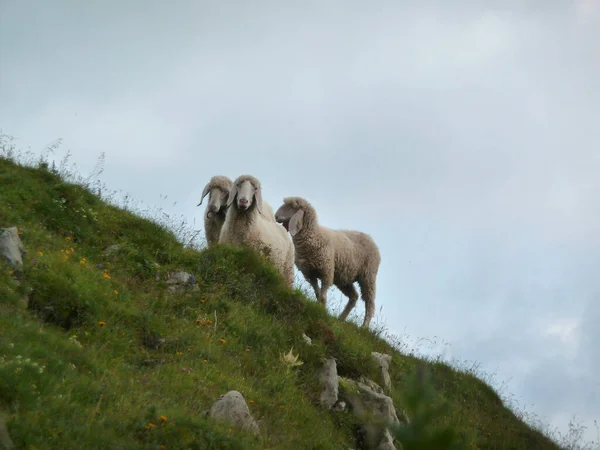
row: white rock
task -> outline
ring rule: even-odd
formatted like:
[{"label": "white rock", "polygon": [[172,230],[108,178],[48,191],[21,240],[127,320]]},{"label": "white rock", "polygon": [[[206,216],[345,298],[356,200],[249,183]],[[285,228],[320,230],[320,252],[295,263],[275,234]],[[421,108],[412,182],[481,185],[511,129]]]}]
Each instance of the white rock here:
[{"label": "white rock", "polygon": [[335,359],[329,358],[324,363],[323,367],[319,373],[318,378],[319,382],[322,386],[322,390],[320,396],[320,405],[327,409],[331,409],[338,399],[339,381],[337,373],[337,367]]},{"label": "white rock", "polygon": [[391,387],[391,381],[389,373],[389,365],[392,359],[392,355],[375,352],[372,352],[372,356],[378,365],[379,369],[379,381],[383,387],[386,392],[389,392]]},{"label": "white rock", "polygon": [[217,400],[212,406],[207,415],[217,421],[226,422],[234,426],[248,431],[256,435],[260,432],[258,425],[250,413],[249,409],[243,396],[240,392],[233,390],[221,396]]},{"label": "white rock", "polygon": [[[378,385],[370,380],[365,380],[366,382],[352,380],[339,377],[343,388],[339,396],[348,402],[357,418],[364,421],[363,426],[366,432],[366,444],[368,449],[373,450],[397,450],[393,442],[393,438],[386,427],[376,423],[381,420],[383,423],[400,424],[392,399],[388,396],[380,392],[376,392],[375,387],[381,389]],[[374,423],[368,419],[375,419]]]},{"label": "white rock", "polygon": [[5,260],[13,267],[17,269],[22,268],[23,261],[22,260],[22,255],[27,253],[18,234],[18,229],[14,226],[9,228],[2,228],[0,231],[0,255]]}]

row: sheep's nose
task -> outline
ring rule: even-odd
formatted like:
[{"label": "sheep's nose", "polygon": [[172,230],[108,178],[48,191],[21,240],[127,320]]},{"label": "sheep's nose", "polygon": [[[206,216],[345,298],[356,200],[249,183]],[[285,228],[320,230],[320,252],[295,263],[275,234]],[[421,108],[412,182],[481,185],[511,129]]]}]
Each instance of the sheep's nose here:
[{"label": "sheep's nose", "polygon": [[247,206],[248,204],[248,200],[244,198],[239,199],[239,202],[238,202],[240,206]]}]

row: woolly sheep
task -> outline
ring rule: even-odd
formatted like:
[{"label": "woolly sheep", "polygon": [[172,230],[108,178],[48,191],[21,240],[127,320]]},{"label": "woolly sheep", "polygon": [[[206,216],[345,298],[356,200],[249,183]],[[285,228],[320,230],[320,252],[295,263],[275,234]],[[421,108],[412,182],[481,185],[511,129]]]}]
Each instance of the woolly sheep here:
[{"label": "woolly sheep", "polygon": [[[319,225],[316,211],[308,201],[299,197],[286,197],[275,214],[276,221],[283,224],[292,237],[295,249],[295,263],[306,279],[311,285],[319,302],[326,307],[328,289],[333,283],[349,300],[339,319],[344,321],[356,304],[359,296],[353,282],[358,282],[366,309],[363,326],[368,328],[375,311],[376,279],[381,258],[378,247],[370,236],[362,232],[351,230],[335,230]],[[321,279],[321,289],[317,282]]]},{"label": "woolly sheep", "polygon": [[267,257],[276,267],[288,285],[292,287],[294,276],[294,246],[285,229],[275,221],[275,217],[272,209],[262,197],[262,188],[259,180],[251,175],[241,175],[235,181],[231,189],[227,203],[227,211],[225,220],[218,242],[250,247],[260,252],[268,247]]},{"label": "woolly sheep", "polygon": [[218,243],[221,229],[225,220],[227,208],[226,203],[233,183],[227,176],[213,176],[204,188],[199,204],[197,206],[201,205],[204,198],[209,195],[208,203],[204,215],[204,226],[206,239],[209,246],[210,247]]}]

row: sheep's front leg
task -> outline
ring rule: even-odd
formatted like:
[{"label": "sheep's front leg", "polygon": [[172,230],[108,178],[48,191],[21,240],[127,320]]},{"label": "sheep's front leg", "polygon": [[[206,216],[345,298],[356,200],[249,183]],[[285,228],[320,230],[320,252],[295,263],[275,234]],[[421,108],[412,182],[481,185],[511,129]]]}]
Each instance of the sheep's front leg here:
[{"label": "sheep's front leg", "polygon": [[318,278],[309,278],[308,280],[314,291],[316,300],[317,299],[318,301],[320,297],[320,290],[318,280]]},{"label": "sheep's front leg", "polygon": [[334,277],[333,270],[331,270],[330,273],[325,274],[321,280],[321,287],[320,294],[318,298],[319,302],[325,307],[327,303],[327,295],[328,289],[332,286]]}]

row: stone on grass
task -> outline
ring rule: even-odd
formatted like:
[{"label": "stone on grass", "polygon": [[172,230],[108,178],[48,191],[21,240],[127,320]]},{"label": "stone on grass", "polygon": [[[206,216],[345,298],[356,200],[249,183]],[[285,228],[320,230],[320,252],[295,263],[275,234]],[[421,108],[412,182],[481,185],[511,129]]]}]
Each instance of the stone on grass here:
[{"label": "stone on grass", "polygon": [[186,272],[180,271],[169,273],[166,281],[169,290],[173,292],[185,290],[194,287],[196,284],[196,280],[194,275]]},{"label": "stone on grass", "polygon": [[21,269],[23,264],[22,257],[27,252],[24,248],[16,227],[12,227],[8,228],[4,228],[0,229],[0,256],[12,267],[16,269]]},{"label": "stone on grass", "polygon": [[307,345],[311,345],[312,343],[312,341],[310,337],[309,337],[304,333],[303,332],[302,337],[303,339]]},{"label": "stone on grass", "polygon": [[357,381],[340,377],[340,398],[343,398],[350,406],[356,417],[361,421],[366,437],[366,445],[369,450],[398,450],[394,444],[392,436],[388,430],[386,424],[393,424],[398,425],[402,423],[399,420],[392,400],[389,396],[377,391],[381,389],[377,384],[370,380]]},{"label": "stone on grass", "polygon": [[0,443],[2,448],[7,449],[13,449],[14,445],[9,434],[3,415],[0,415]]},{"label": "stone on grass", "polygon": [[258,435],[260,431],[257,423],[250,413],[249,409],[243,396],[239,391],[232,390],[219,397],[208,412],[207,416],[217,421],[228,423],[235,427],[243,429],[252,433]]},{"label": "stone on grass", "polygon": [[385,392],[389,393],[391,386],[391,381],[389,373],[389,365],[392,359],[392,355],[376,352],[372,352],[372,357],[376,362],[378,366],[379,370],[379,380],[380,385],[384,388]]},{"label": "stone on grass", "polygon": [[322,387],[319,401],[321,406],[326,409],[331,409],[338,400],[338,396],[339,382],[337,372],[337,366],[334,358],[330,358],[325,361],[321,370],[318,375],[318,380]]}]

